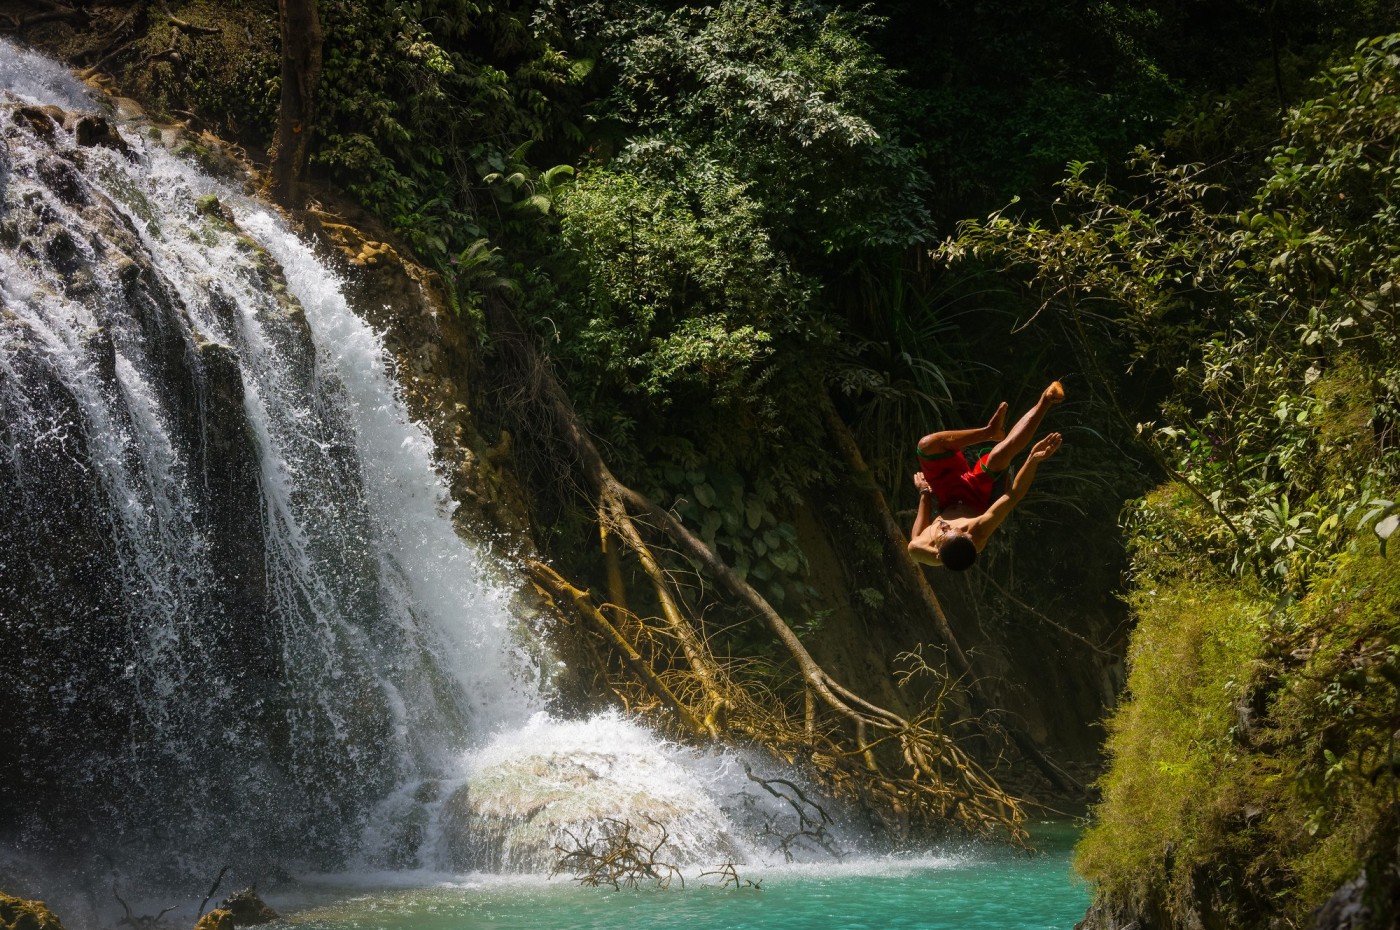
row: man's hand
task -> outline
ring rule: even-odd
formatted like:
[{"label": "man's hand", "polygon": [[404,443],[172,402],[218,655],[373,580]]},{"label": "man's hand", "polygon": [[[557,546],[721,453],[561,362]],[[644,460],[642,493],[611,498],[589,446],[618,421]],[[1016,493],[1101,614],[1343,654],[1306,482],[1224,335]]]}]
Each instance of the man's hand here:
[{"label": "man's hand", "polygon": [[1028,457],[1028,461],[1032,461],[1037,463],[1042,462],[1055,454],[1062,444],[1062,435],[1056,432],[1049,434],[1040,440],[1032,449]]},{"label": "man's hand", "polygon": [[921,495],[931,494],[932,490],[928,483],[926,478],[923,473],[920,471],[913,474],[913,480],[916,488]]}]

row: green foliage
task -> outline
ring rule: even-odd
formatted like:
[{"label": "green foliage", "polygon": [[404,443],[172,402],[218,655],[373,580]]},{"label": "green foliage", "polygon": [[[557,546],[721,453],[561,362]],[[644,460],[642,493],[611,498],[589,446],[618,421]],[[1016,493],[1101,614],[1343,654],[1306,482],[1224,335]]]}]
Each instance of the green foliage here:
[{"label": "green foliage", "polygon": [[149,108],[173,118],[195,117],[194,122],[249,146],[265,147],[273,140],[280,92],[278,40],[279,36],[276,8],[257,3],[197,1],[183,4],[178,14],[185,23],[218,31],[212,34],[192,34],[180,29],[167,17],[151,16],[147,33],[134,45],[141,57],[120,72],[124,92],[142,99]]},{"label": "green foliage", "polygon": [[1019,192],[1046,190],[1070,159],[1119,160],[1133,145],[1155,137],[1159,123],[1176,109],[1180,77],[1171,74],[1156,45],[1164,30],[1167,4],[1089,0],[1049,4],[1022,0],[987,0],[972,5],[936,0],[894,0],[876,6],[889,21],[879,43],[895,66],[907,72],[911,103],[906,119],[926,147],[924,165],[937,180],[930,205],[939,221],[979,213]]},{"label": "green foliage", "polygon": [[[1397,140],[1397,36],[1366,42],[1322,80],[1323,95],[1291,112],[1270,162],[1271,172],[1247,209],[1237,213],[1212,209],[1224,200],[1195,166],[1171,167],[1144,149],[1135,162],[1143,192],[1136,196],[1087,177],[1089,165],[1072,165],[1051,227],[995,214],[987,224],[968,223],[943,255],[982,254],[1026,272],[1043,305],[1066,316],[1086,342],[1121,340],[1130,346],[1134,365],[1173,378],[1158,421],[1138,427],[1166,467],[1209,504],[1229,533],[1212,535],[1202,557],[1228,565],[1234,573],[1257,572],[1281,589],[1300,593],[1311,576],[1350,541],[1371,498],[1400,481],[1400,451],[1395,440],[1400,400],[1400,224],[1400,149]],[[1098,377],[1111,386],[1117,376],[1100,371]]]},{"label": "green foliage", "polygon": [[794,527],[778,516],[787,502],[779,486],[763,477],[749,484],[737,470],[695,462],[688,469],[674,464],[659,465],[650,471],[660,490],[658,498],[671,501],[671,509],[711,547],[721,554],[734,570],[780,608],[815,593],[803,580],[809,568]]},{"label": "green foliage", "polygon": [[569,26],[596,47],[599,60],[607,62],[612,79],[598,116],[622,134],[617,153],[622,162],[648,158],[657,150],[673,152],[687,164],[716,163],[747,187],[780,245],[806,258],[863,245],[906,244],[927,236],[928,214],[922,195],[929,181],[919,164],[919,148],[901,139],[898,113],[906,103],[895,73],[885,65],[864,35],[877,22],[865,14],[825,10],[802,0],[725,0],[713,6],[666,9],[663,5],[632,1],[622,6],[588,4],[568,10]]},{"label": "green foliage", "polygon": [[542,174],[524,162],[530,143],[571,129],[555,102],[586,73],[535,35],[513,3],[459,3],[446,0],[371,3],[360,0],[323,0],[319,7],[326,39],[317,129],[321,144],[313,159],[392,226],[423,259],[447,272],[451,257],[484,235],[509,233],[511,228],[548,212],[555,191],[566,172],[558,169]]},{"label": "green foliage", "polygon": [[[592,160],[557,200],[559,255],[549,266],[556,283],[555,298],[532,300],[528,312],[550,336],[574,398],[624,474],[642,475],[665,463],[689,468],[686,450],[703,449],[706,470],[729,470],[751,488],[770,483],[784,501],[829,471],[820,450],[825,430],[811,391],[826,375],[838,339],[837,318],[826,303],[823,284],[835,275],[830,254],[918,241],[927,225],[916,149],[898,140],[899,83],[865,39],[869,16],[828,11],[809,3],[729,0],[705,9],[635,2],[624,6],[545,4],[535,23],[580,58],[602,62],[591,76],[603,86],[594,110]],[[722,550],[760,572],[774,547],[749,553],[737,537],[717,540]]]},{"label": "green foliage", "polygon": [[1286,643],[1306,657],[1302,668],[1289,676],[1272,709],[1278,738],[1298,747],[1298,763],[1291,778],[1302,819],[1302,829],[1312,841],[1300,864],[1301,895],[1315,901],[1352,876],[1357,852],[1373,847],[1382,830],[1396,815],[1400,751],[1396,736],[1400,713],[1400,578],[1384,557],[1371,556],[1346,558],[1336,575],[1318,587],[1316,596],[1303,605]]},{"label": "green foliage", "polygon": [[[1090,165],[1073,163],[1050,223],[996,216],[970,225],[941,251],[946,258],[979,256],[1020,272],[1040,301],[1037,313],[1077,334],[1084,359],[1102,359],[1102,346],[1125,353],[1134,369],[1128,377],[1101,365],[1092,373],[1110,397],[1130,377],[1161,390],[1156,419],[1138,427],[1170,480],[1125,511],[1133,569],[1130,603],[1135,617],[1127,695],[1110,722],[1102,801],[1080,849],[1079,868],[1109,896],[1156,922],[1188,924],[1205,911],[1222,926],[1246,928],[1298,923],[1375,855],[1392,864],[1400,793],[1395,736],[1400,719],[1400,578],[1383,549],[1400,483],[1397,406],[1400,386],[1400,216],[1400,35],[1365,41],[1320,80],[1317,97],[1290,111],[1262,182],[1247,195],[1206,182],[1200,167],[1175,167],[1143,149],[1124,188],[1091,177]],[[1379,885],[1391,881],[1382,867],[1369,876]]]},{"label": "green foliage", "polygon": [[829,366],[828,383],[846,399],[852,431],[879,486],[891,501],[909,486],[910,450],[917,438],[930,432],[933,424],[955,423],[955,399],[969,386],[965,373],[971,353],[953,316],[967,304],[967,295],[936,292],[905,266],[903,256],[892,255],[881,265],[868,264],[860,280],[860,294],[846,304],[853,308],[845,328],[854,335],[841,341]]},{"label": "green foliage", "polygon": [[1222,173],[1236,174],[1234,188],[1243,192],[1259,178],[1257,152],[1278,141],[1278,113],[1310,95],[1311,80],[1336,53],[1351,49],[1359,39],[1395,29],[1394,6],[1382,0],[1226,0],[1206,7],[1162,6],[1168,28],[1157,54],[1182,81],[1186,93],[1185,108],[1163,134],[1161,144],[1178,159],[1218,165]]},{"label": "green foliage", "polygon": [[1102,801],[1095,810],[1095,824],[1082,841],[1077,860],[1079,871],[1113,895],[1141,901],[1150,887],[1181,880],[1171,869],[1179,862],[1189,882],[1190,866],[1209,861],[1213,849],[1200,850],[1190,845],[1204,835],[1212,835],[1232,806],[1226,779],[1240,776],[1242,767],[1230,738],[1235,702],[1245,692],[1266,632],[1267,607],[1254,601],[1216,574],[1212,583],[1200,577],[1184,581],[1163,577],[1136,593],[1133,604],[1137,620],[1131,651],[1128,698],[1109,722],[1106,746],[1113,765],[1100,783]]},{"label": "green foliage", "polygon": [[[1293,606],[1278,610],[1271,600],[1197,564],[1185,575],[1171,561],[1157,565],[1132,598],[1138,622],[1130,657],[1129,696],[1109,723],[1110,770],[1101,783],[1103,799],[1079,850],[1078,868],[1111,896],[1177,915],[1206,905],[1229,927],[1269,926],[1271,920],[1300,920],[1359,872],[1372,849],[1393,852],[1400,758],[1395,736],[1400,715],[1400,575],[1371,542],[1340,559],[1333,573]],[[1177,508],[1183,534],[1210,517]]]},{"label": "green foliage", "polygon": [[1360,38],[1395,28],[1394,5],[1381,0],[1219,0],[1209,3],[1181,3],[1174,0],[1072,0],[1051,4],[1022,0],[987,0],[971,5],[939,0],[885,0],[874,7],[889,21],[876,43],[893,66],[907,72],[913,105],[905,118],[927,148],[925,166],[937,179],[931,206],[937,220],[979,215],[1019,193],[1029,198],[1047,190],[1069,160],[1087,160],[1116,165],[1136,144],[1165,145],[1181,159],[1214,163],[1252,151],[1247,162],[1257,167],[1257,149],[1277,139],[1277,112],[1305,96],[1307,82],[1334,50],[1349,48]]},{"label": "green foliage", "polygon": [[806,282],[792,272],[785,256],[774,249],[746,187],[715,165],[677,166],[679,172],[662,181],[652,172],[600,169],[586,173],[560,203],[562,245],[576,262],[581,278],[577,302],[564,309],[565,351],[580,368],[597,372],[601,388],[644,393],[652,405],[665,405],[677,396],[700,396],[720,405],[757,401],[763,366],[775,336],[815,334]]}]

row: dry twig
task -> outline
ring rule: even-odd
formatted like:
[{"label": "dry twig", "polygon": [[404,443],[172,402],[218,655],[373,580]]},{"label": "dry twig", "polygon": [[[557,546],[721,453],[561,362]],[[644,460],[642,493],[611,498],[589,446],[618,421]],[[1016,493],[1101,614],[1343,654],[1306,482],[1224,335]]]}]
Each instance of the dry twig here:
[{"label": "dry twig", "polygon": [[568,871],[581,884],[592,887],[608,886],[619,891],[621,887],[636,888],[644,881],[654,882],[657,887],[666,888],[676,879],[684,887],[684,878],[677,865],[656,859],[660,849],[669,839],[669,833],[663,825],[648,816],[646,822],[657,831],[658,839],[650,844],[634,833],[634,825],[629,821],[608,818],[603,823],[601,835],[595,839],[589,826],[581,839],[569,831],[564,831],[572,843],[571,848],[556,844],[554,848],[559,855],[549,877]]},{"label": "dry twig", "polygon": [[129,926],[134,930],[154,930],[159,927],[164,916],[171,911],[176,909],[179,905],[173,905],[165,908],[155,915],[136,915],[125,900],[120,895],[115,881],[113,887],[113,894],[122,906],[126,915],[118,922],[118,926],[125,925]]}]

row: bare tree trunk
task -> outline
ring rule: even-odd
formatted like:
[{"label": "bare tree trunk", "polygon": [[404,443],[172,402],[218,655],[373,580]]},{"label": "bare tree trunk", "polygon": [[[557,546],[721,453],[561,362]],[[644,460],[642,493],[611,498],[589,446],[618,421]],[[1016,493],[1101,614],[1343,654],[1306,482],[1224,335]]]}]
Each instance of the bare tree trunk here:
[{"label": "bare tree trunk", "polygon": [[284,206],[300,206],[299,191],[308,158],[322,64],[323,36],[315,0],[279,0],[281,39],[281,69],[282,83],[278,127],[272,152],[273,197]]}]

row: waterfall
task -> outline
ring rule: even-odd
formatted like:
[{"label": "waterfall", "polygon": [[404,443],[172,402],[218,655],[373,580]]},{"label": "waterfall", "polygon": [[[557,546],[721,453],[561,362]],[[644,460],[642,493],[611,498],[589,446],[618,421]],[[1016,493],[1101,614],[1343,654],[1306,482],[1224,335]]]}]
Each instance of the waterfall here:
[{"label": "waterfall", "polygon": [[552,845],[609,817],[665,822],[677,861],[716,862],[747,856],[746,819],[770,822],[776,802],[747,790],[734,758],[679,751],[627,720],[556,721],[547,716],[533,634],[510,614],[510,587],[485,551],[460,539],[429,435],[406,414],[381,338],[355,314],[342,279],[236,180],[216,180],[168,149],[173,131],[106,115],[110,108],[57,65],[0,40],[0,647],[0,878],[22,861],[86,862],[96,872],[190,888],[233,860],[255,876],[281,869],[392,868],[546,870]]},{"label": "waterfall", "polygon": [[69,822],[116,823],[123,840],[144,838],[171,848],[245,844],[279,854],[332,858],[353,846],[365,807],[405,780],[441,773],[479,733],[522,722],[538,708],[534,674],[483,554],[463,544],[450,525],[451,503],[432,465],[432,442],[404,411],[380,339],[349,310],[341,281],[267,209],[169,153],[157,138],[129,131],[102,144],[80,144],[102,127],[96,100],[51,63],[6,46],[0,233],[0,419],[5,430],[0,623],[7,649],[7,738],[23,752],[6,769],[5,811],[41,842],[54,811]]}]

